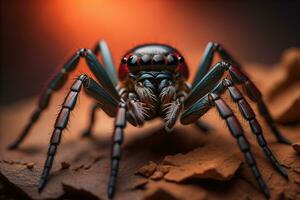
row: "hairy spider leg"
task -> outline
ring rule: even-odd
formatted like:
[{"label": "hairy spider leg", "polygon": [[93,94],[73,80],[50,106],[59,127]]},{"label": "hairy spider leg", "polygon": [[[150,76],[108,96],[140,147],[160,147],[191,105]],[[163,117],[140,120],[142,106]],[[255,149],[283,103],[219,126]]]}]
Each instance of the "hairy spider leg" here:
[{"label": "hairy spider leg", "polygon": [[[262,95],[258,89],[245,73],[241,71],[240,67],[237,65],[229,65],[224,62],[219,62],[210,69],[201,80],[197,82],[197,83],[192,89],[190,93],[185,102],[186,108],[196,101],[195,100],[200,98],[212,89],[217,82],[221,79],[225,71],[229,71],[230,76],[235,83],[241,85],[245,88],[247,96],[251,100],[257,104],[259,112],[263,117],[272,131],[278,142],[287,144],[291,144],[291,142],[279,132],[272,117],[269,112],[262,98]],[[220,52],[227,52],[222,48],[223,50]],[[229,54],[225,54],[229,57]]]},{"label": "hairy spider leg", "polygon": [[261,190],[267,199],[268,198],[270,197],[270,193],[268,187],[263,178],[258,168],[254,157],[250,149],[250,145],[247,139],[244,134],[244,131],[241,125],[238,120],[224,100],[217,95],[213,93],[208,96],[212,99],[212,100],[218,111],[218,112],[224,121],[225,120],[228,127],[233,137],[236,139],[241,151],[243,152],[247,164],[251,170]]},{"label": "hairy spider leg", "polygon": [[[221,117],[225,120],[228,127],[232,135],[237,141],[239,146],[245,157],[245,159],[253,174],[260,188],[266,197],[269,198],[270,195],[269,190],[265,182],[262,177],[250,148],[249,142],[247,140],[244,134],[244,130],[243,130],[241,125],[238,120],[229,107],[217,94],[213,93],[209,93],[204,96],[187,110],[183,113],[181,121],[183,124],[187,124],[192,123],[200,117],[209,111],[213,106],[217,106],[217,110]],[[221,85],[223,84],[219,84],[219,86]]]},{"label": "hairy spider leg", "polygon": [[83,86],[87,94],[93,97],[97,100],[103,105],[107,105],[102,109],[110,116],[114,116],[118,106],[118,101],[116,100],[108,93],[95,81],[86,75],[80,75],[75,81],[70,89],[70,91],[65,98],[64,102],[55,122],[54,126],[54,130],[51,138],[46,160],[44,166],[42,174],[40,180],[39,189],[38,187],[40,193],[45,186],[55,157],[57,148],[60,143],[63,130],[67,127],[68,122],[70,113],[74,108],[76,104],[77,99],[82,87]]},{"label": "hairy spider leg", "polygon": [[288,175],[286,170],[281,166],[276,158],[268,146],[267,142],[264,137],[262,129],[260,125],[255,116],[255,114],[253,110],[243,95],[239,90],[231,81],[227,79],[223,79],[224,86],[225,86],[229,93],[233,101],[238,105],[240,112],[245,120],[247,121],[250,127],[252,132],[256,137],[258,143],[264,152],[266,157],[267,157],[278,172],[286,178],[288,179]]},{"label": "hairy spider leg", "polygon": [[[255,114],[253,110],[241,92],[234,85],[232,81],[226,78],[221,80],[211,92],[220,95],[226,90],[228,90],[231,97],[233,101],[237,104],[242,115],[245,120],[247,120],[252,131],[256,137],[258,143],[263,150],[266,156],[271,162],[275,169],[280,173],[286,178],[288,178],[288,175],[286,171],[279,163],[269,148],[265,139],[260,125],[256,119]],[[198,115],[202,115],[201,106],[207,106],[209,102],[205,101],[205,97],[204,100],[197,102],[187,111],[182,114],[182,123],[189,123],[200,117]]]},{"label": "hairy spider leg", "polygon": [[85,59],[90,69],[97,79],[98,81],[108,93],[118,101],[120,97],[115,87],[110,79],[107,74],[104,67],[100,63],[97,58],[97,57],[91,50],[82,48],[75,53],[66,63],[62,68],[54,77],[49,83],[47,87],[43,92],[39,100],[38,106],[32,115],[29,121],[23,130],[18,138],[12,143],[8,147],[9,149],[13,149],[17,148],[26,137],[34,124],[38,120],[40,115],[48,106],[53,92],[59,90],[65,83],[67,79],[70,72],[74,71],[78,64],[81,57]]},{"label": "hairy spider leg", "polygon": [[[218,95],[221,95],[227,88],[233,101],[237,103],[239,108],[242,115],[248,122],[251,128],[252,132],[256,135],[257,141],[264,152],[266,157],[270,160],[272,164],[278,172],[286,178],[288,178],[288,175],[285,169],[281,166],[272,152],[269,148],[265,139],[264,138],[261,127],[255,118],[255,114],[250,106],[240,91],[234,86],[232,81],[225,78],[218,82],[213,85],[215,85],[212,90],[203,96],[200,96],[200,99],[194,103],[186,110],[185,110],[181,116],[181,124],[189,124],[194,122],[208,111],[212,106],[210,98],[213,98],[209,95],[212,94],[215,99],[219,99]],[[231,126],[229,118],[225,119],[233,114],[228,106],[223,103],[225,103],[223,100],[219,101],[214,101],[214,105],[215,104],[222,118],[227,120],[226,121],[229,127],[230,124]],[[265,194],[267,198],[268,196],[261,184],[261,180],[257,180],[257,173],[255,173],[257,170],[260,177],[260,174],[255,164],[254,167],[255,160],[251,159],[247,153],[245,156],[247,162],[252,164],[249,165],[256,178],[258,183]],[[205,81],[207,87],[212,83],[208,81]],[[232,123],[236,124],[236,119],[233,119]],[[226,65],[225,68],[229,68]]]},{"label": "hairy spider leg", "polygon": [[109,198],[112,198],[114,194],[116,186],[119,166],[119,162],[121,157],[121,145],[123,142],[124,129],[126,126],[127,121],[126,118],[126,113],[127,109],[126,108],[126,104],[123,102],[119,102],[119,106],[115,120],[114,127],[114,132],[112,137],[112,141],[111,162],[111,169],[107,193]]}]

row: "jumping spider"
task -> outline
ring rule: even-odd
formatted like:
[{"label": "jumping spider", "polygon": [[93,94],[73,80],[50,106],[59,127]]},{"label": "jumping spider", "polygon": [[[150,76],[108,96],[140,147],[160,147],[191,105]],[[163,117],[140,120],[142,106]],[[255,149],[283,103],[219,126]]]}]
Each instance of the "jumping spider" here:
[{"label": "jumping spider", "polygon": [[[88,49],[81,49],[72,56],[50,82],[39,101],[38,107],[31,117],[29,122],[20,136],[14,143],[8,146],[12,149],[16,148],[24,139],[33,125],[38,119],[42,111],[47,108],[53,92],[61,88],[65,82],[70,72],[74,71],[80,59],[84,58],[97,81],[84,74],[80,75],[75,81],[64,101],[56,120],[38,190],[42,191],[45,186],[63,131],[67,125],[70,113],[75,106],[77,98],[83,86],[85,92],[97,101],[92,110],[90,125],[84,136],[90,135],[91,129],[94,123],[94,115],[97,108],[101,108],[107,115],[115,118],[112,148],[111,174],[108,186],[108,196],[112,199],[115,189],[122,144],[123,140],[123,130],[128,122],[135,126],[142,126],[146,121],[160,116],[164,121],[166,130],[171,131],[178,118],[183,125],[195,123],[204,131],[208,127],[198,119],[213,107],[216,107],[218,112],[227,125],[230,132],[237,142],[245,157],[246,162],[250,168],[263,194],[269,199],[270,194],[268,188],[262,177],[240,123],[231,109],[221,96],[227,90],[232,99],[238,106],[243,118],[247,121],[259,144],[268,159],[279,173],[288,178],[287,172],[279,163],[268,146],[254,112],[244,96],[257,104],[259,112],[266,121],[279,142],[290,143],[278,130],[262,98],[262,94],[243,71],[241,65],[235,61],[229,53],[218,43],[210,42],[207,46],[195,77],[191,84],[185,81],[189,78],[189,71],[183,56],[173,47],[163,44],[146,44],[137,46],[126,53],[122,58],[117,76],[109,50],[105,42],[101,41],[96,45],[95,52]],[[218,53],[223,60],[211,67],[212,60],[215,53]],[[101,65],[96,55],[100,52],[105,66]],[[245,94],[238,89],[236,85],[242,85],[245,90]]]}]

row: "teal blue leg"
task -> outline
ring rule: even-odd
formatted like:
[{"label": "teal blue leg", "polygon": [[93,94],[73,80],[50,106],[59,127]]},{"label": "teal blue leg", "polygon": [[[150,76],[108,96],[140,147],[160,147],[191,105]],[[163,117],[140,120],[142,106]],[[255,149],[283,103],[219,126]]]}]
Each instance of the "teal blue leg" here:
[{"label": "teal blue leg", "polygon": [[105,69],[102,65],[98,60],[97,57],[91,50],[82,48],[73,54],[68,61],[64,64],[59,72],[55,74],[55,75],[51,80],[46,88],[42,93],[39,100],[38,105],[28,122],[22,131],[19,137],[12,143],[7,147],[10,149],[14,149],[18,147],[27,136],[33,126],[38,120],[43,111],[47,109],[53,93],[61,88],[65,84],[68,77],[70,73],[76,69],[81,58],[84,58],[89,68],[92,72],[105,91],[110,94],[115,101],[119,101],[120,97],[114,85],[110,79]]},{"label": "teal blue leg", "polygon": [[241,68],[241,66],[228,52],[223,46],[218,43],[214,42],[209,42],[207,45],[201,60],[199,65],[198,70],[192,84],[194,86],[204,77],[209,70],[212,64],[213,58],[215,53],[219,53],[219,54],[222,59],[223,60],[231,63],[236,66],[236,67]]},{"label": "teal blue leg", "polygon": [[[278,129],[268,109],[263,100],[262,96],[260,92],[257,88],[243,71],[241,65],[229,54],[227,50],[219,44],[215,43],[210,43],[207,48],[203,60],[200,65],[199,71],[197,73],[199,77],[195,77],[198,79],[193,84],[193,88],[189,95],[185,101],[185,107],[187,108],[190,106],[212,89],[214,86],[221,78],[224,74],[225,71],[229,71],[229,73],[233,81],[237,84],[241,84],[245,86],[247,95],[252,101],[256,103],[260,114],[264,119],[275,136],[279,142],[287,144],[292,144],[288,139],[284,137]],[[218,52],[220,55],[226,62],[222,62],[218,63],[210,69],[208,65],[210,64],[213,56],[214,52]]]},{"label": "teal blue leg", "polygon": [[115,86],[117,85],[118,81],[118,79],[115,66],[113,60],[111,53],[107,44],[105,41],[106,40],[101,40],[95,45],[95,49],[94,52],[97,56],[98,53],[100,53],[101,57],[102,58],[104,67],[110,79]]}]

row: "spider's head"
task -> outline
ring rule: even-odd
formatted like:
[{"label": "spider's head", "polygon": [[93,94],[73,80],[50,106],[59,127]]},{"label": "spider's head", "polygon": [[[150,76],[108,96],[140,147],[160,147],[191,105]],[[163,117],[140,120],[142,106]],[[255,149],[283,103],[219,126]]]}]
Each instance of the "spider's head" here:
[{"label": "spider's head", "polygon": [[189,75],[189,71],[187,66],[182,55],[174,48],[168,45],[162,44],[143,44],[145,45],[140,45],[130,50],[123,56],[119,69],[119,79],[122,80],[126,79],[129,73],[135,74],[141,71],[160,71],[165,70],[169,71],[173,73],[178,73],[186,79],[187,79]]}]

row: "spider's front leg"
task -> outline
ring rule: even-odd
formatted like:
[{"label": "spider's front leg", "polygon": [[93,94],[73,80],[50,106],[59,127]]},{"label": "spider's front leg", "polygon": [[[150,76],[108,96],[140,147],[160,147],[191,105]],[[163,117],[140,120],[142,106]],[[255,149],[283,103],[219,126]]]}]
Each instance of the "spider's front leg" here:
[{"label": "spider's front leg", "polygon": [[[244,153],[246,161],[255,177],[261,189],[267,198],[269,195],[269,191],[258,169],[254,158],[250,150],[250,146],[245,136],[242,127],[229,106],[226,103],[220,96],[225,90],[228,90],[233,101],[237,103],[243,117],[247,120],[252,131],[256,135],[257,141],[267,157],[278,172],[286,178],[288,178],[288,175],[286,171],[280,164],[269,148],[266,140],[263,135],[261,127],[255,117],[255,114],[241,92],[234,86],[234,82],[239,83],[235,76],[231,73],[231,77],[233,78],[233,82],[225,78],[220,81],[219,80],[223,75],[223,73],[231,67],[228,63],[221,62],[214,66],[206,76],[199,83],[198,88],[192,91],[190,97],[186,99],[186,109],[181,116],[181,124],[189,124],[194,122],[203,115],[211,108],[215,105],[221,117],[225,120],[230,131],[235,138],[236,138],[242,152]],[[248,88],[248,95],[252,99],[257,96],[257,92],[254,92],[250,93]],[[206,92],[206,94],[202,93]]]},{"label": "spider's front leg", "polygon": [[108,187],[108,197],[111,198],[113,197],[115,190],[117,181],[117,177],[119,165],[119,163],[121,155],[121,145],[123,142],[123,130],[126,126],[126,121],[127,123],[126,116],[126,110],[127,110],[125,102],[120,102],[115,120],[114,128],[114,132],[112,138],[112,142],[111,163],[111,169]]},{"label": "spider's front leg", "polygon": [[[234,114],[227,104],[216,94],[212,92],[207,94],[189,108],[182,114],[181,119],[181,124],[189,124],[194,122],[200,117],[206,113],[215,105],[220,115],[226,122],[228,128],[234,138],[236,139],[239,146],[245,157],[246,162],[251,170],[261,190],[268,199],[270,197],[270,193],[268,188],[257,166],[253,153],[251,152],[250,145],[245,136],[243,128]],[[214,91],[217,92],[217,90]]]},{"label": "spider's front leg", "polygon": [[239,84],[243,84],[248,92],[248,97],[257,104],[259,112],[262,116],[270,128],[277,139],[278,142],[288,144],[292,144],[289,140],[281,134],[276,125],[267,107],[264,102],[261,94],[254,84],[250,80],[246,74],[246,73],[242,71],[242,67],[222,45],[218,43],[214,42],[209,42],[206,48],[195,77],[192,84],[195,88],[207,74],[209,70],[215,53],[218,53],[223,60],[227,61],[233,65],[229,71],[233,79]]},{"label": "spider's front leg", "polygon": [[100,51],[103,57],[103,62],[110,65],[103,67],[97,58],[97,57],[91,50],[83,48],[79,50],[65,63],[61,69],[52,79],[49,83],[46,89],[43,91],[36,109],[33,113],[29,121],[18,138],[11,144],[9,145],[8,149],[13,149],[17,148],[26,137],[34,124],[35,124],[44,110],[47,109],[53,93],[61,88],[65,84],[69,74],[75,70],[81,58],[85,59],[87,63],[89,68],[95,76],[99,82],[110,95],[116,99],[120,98],[115,88],[116,81],[117,77],[112,68],[114,68],[113,64],[108,63],[113,63],[107,46],[105,42],[101,41],[97,47],[96,52]]},{"label": "spider's front leg", "polygon": [[41,192],[45,186],[51,169],[58,145],[60,144],[61,138],[63,131],[66,127],[69,120],[70,111],[71,112],[75,106],[78,96],[79,92],[81,91],[81,87],[84,86],[85,92],[89,95],[96,99],[101,105],[105,105],[103,109],[109,116],[114,117],[118,106],[119,102],[115,99],[109,94],[96,82],[92,79],[85,75],[81,75],[75,81],[65,99],[61,109],[54,125],[54,130],[51,138],[46,160],[44,166],[40,181],[39,190]]}]

